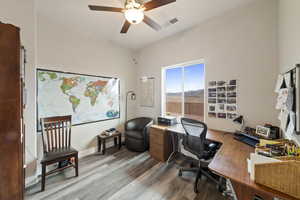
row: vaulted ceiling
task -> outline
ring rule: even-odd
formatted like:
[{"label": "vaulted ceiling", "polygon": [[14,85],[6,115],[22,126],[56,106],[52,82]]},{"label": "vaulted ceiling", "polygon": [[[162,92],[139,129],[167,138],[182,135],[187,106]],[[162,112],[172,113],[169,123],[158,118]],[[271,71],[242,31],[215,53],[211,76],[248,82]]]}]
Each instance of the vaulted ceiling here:
[{"label": "vaulted ceiling", "polygon": [[[119,45],[132,49],[139,49],[146,45],[160,40],[169,36],[188,29],[214,16],[217,16],[229,10],[244,5],[254,0],[177,0],[177,2],[147,12],[147,15],[164,27],[158,33],[143,23],[131,26],[127,34],[120,34],[120,31],[125,19],[122,13],[100,12],[91,11],[87,8],[89,4],[96,5],[120,7],[124,7],[124,0],[37,0],[37,8],[38,14],[48,18],[52,21],[56,21],[75,31],[83,31],[88,32],[91,37],[99,37],[103,39],[111,41]],[[170,24],[169,21],[174,18],[176,18],[180,21],[174,24]]]}]

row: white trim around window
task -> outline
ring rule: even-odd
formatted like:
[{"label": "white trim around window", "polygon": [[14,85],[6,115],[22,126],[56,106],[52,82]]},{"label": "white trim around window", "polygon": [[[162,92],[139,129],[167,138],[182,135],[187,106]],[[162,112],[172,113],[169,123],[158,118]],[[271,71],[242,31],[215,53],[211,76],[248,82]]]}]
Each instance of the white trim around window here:
[{"label": "white trim around window", "polygon": [[[161,83],[161,114],[164,115],[165,115],[166,111],[166,97],[165,93],[166,89],[165,83],[166,75],[166,70],[174,68],[178,68],[181,67],[183,71],[185,66],[186,67],[193,65],[202,64],[204,64],[205,65],[204,59],[198,59],[200,60],[189,61],[191,62],[186,62],[170,66],[163,67],[161,71],[161,78],[162,76]],[[204,80],[204,86],[206,85],[206,66],[204,68],[204,75],[205,73]],[[204,122],[206,121],[205,112],[206,112],[206,108],[204,105]],[[182,104],[182,113],[184,113],[184,104]],[[184,92],[182,95],[182,102],[184,102]],[[204,102],[206,98],[206,92],[205,92],[204,93]],[[182,83],[182,90],[184,90],[184,83]],[[183,79],[184,81],[184,73],[182,73]],[[204,87],[204,92],[205,91],[205,89],[207,87]],[[205,106],[205,103],[204,104]]]}]

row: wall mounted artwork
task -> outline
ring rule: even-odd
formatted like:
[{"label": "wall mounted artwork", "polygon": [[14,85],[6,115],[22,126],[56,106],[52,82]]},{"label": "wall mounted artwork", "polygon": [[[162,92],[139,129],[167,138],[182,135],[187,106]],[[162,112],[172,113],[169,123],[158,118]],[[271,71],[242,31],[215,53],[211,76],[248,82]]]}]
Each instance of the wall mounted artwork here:
[{"label": "wall mounted artwork", "polygon": [[37,69],[37,122],[38,130],[40,130],[40,119],[45,117],[69,115],[72,115],[72,124],[77,125],[113,119],[120,118],[120,82],[118,78],[106,77],[81,74],[57,71],[53,71],[42,69]]},{"label": "wall mounted artwork", "polygon": [[155,93],[154,89],[155,85],[155,78],[151,77],[144,77],[140,79],[140,95],[141,93],[140,101],[140,106],[145,107],[154,107],[154,93]]},{"label": "wall mounted artwork", "polygon": [[237,81],[235,80],[232,80],[228,81],[209,81],[208,84],[208,117],[212,118],[216,118],[232,120],[237,117]]}]

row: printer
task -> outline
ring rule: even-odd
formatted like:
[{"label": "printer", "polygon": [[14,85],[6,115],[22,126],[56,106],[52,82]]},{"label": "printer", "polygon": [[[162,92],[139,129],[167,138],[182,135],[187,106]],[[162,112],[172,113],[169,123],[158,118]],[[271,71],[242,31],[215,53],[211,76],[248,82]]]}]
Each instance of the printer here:
[{"label": "printer", "polygon": [[177,124],[177,118],[173,116],[159,116],[157,119],[158,124],[163,125],[171,126]]}]

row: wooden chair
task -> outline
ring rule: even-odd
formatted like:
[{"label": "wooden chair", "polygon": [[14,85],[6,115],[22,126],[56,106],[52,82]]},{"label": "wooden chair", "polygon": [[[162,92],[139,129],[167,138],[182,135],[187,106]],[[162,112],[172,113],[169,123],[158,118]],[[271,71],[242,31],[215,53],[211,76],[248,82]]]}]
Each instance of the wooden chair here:
[{"label": "wooden chair", "polygon": [[[59,117],[41,118],[42,136],[44,154],[43,158],[41,162],[42,168],[42,174],[41,191],[45,191],[45,180],[46,176],[56,172],[61,171],[70,167],[75,167],[75,173],[77,178],[78,174],[78,151],[71,147],[71,116],[63,116]],[[59,164],[58,168],[50,171],[46,173],[46,166],[51,164],[64,162],[67,161],[67,165],[63,166]],[[71,158],[75,158],[75,164],[71,162]]]}]

